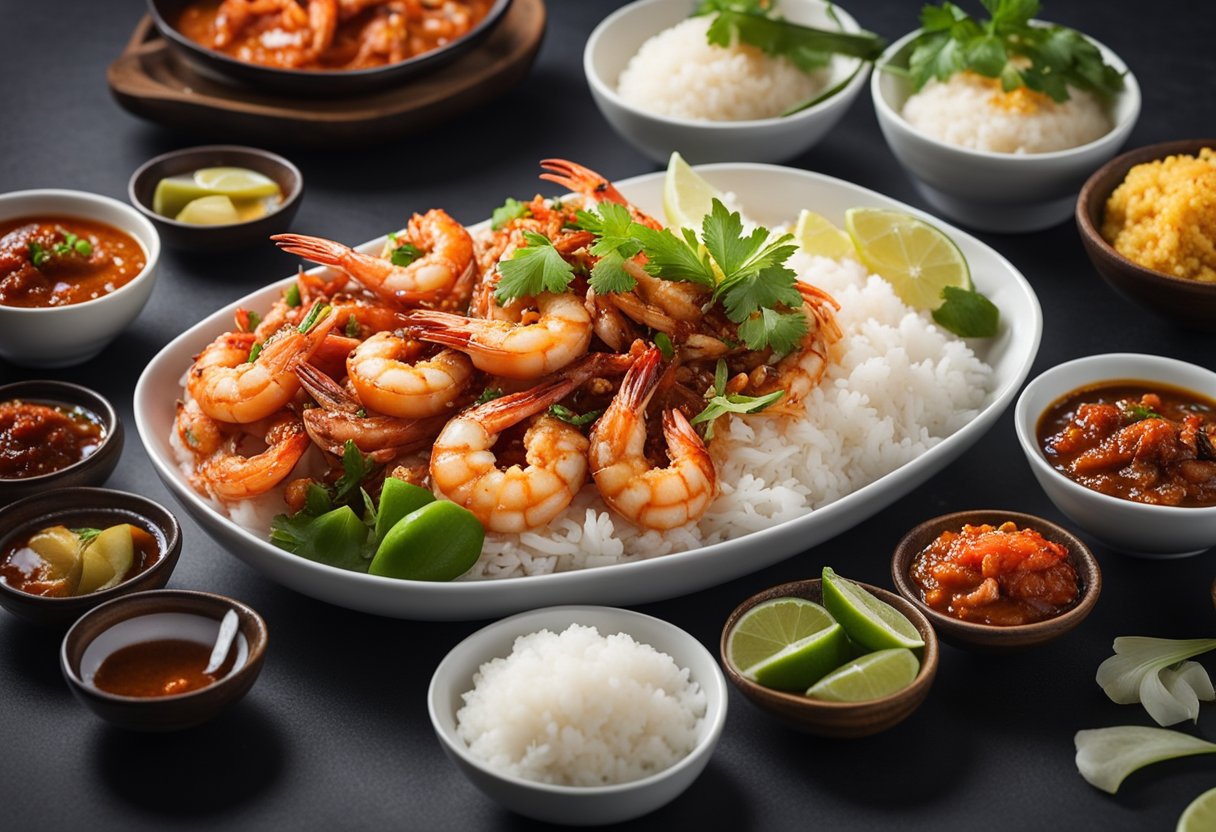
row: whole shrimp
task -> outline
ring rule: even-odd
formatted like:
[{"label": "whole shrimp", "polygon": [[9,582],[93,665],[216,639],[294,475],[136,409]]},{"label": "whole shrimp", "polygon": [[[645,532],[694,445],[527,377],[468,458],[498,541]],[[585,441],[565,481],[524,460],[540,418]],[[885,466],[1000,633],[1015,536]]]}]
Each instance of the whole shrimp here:
[{"label": "whole shrimp", "polygon": [[396,266],[388,259],[364,254],[332,240],[295,234],[279,234],[271,237],[281,249],[316,263],[339,269],[389,303],[405,308],[424,302],[436,302],[446,299],[454,290],[465,295],[460,301],[466,300],[476,268],[473,257],[473,242],[466,229],[441,209],[432,209],[424,215],[414,214],[403,236],[406,242],[422,253],[406,266]]},{"label": "whole shrimp", "polygon": [[627,374],[617,395],[591,431],[589,457],[593,478],[604,501],[619,514],[642,527],[663,530],[674,528],[700,518],[708,508],[717,491],[716,470],[712,459],[702,440],[679,409],[664,410],[662,427],[671,463],[667,467],[654,468],[645,456],[646,432],[645,409],[659,382],[661,355],[657,348],[651,348],[636,361]]},{"label": "whole shrimp", "polygon": [[390,332],[380,332],[358,345],[348,356],[346,366],[349,380],[363,404],[375,411],[397,417],[422,418],[447,413],[464,390],[474,372],[470,358],[456,350],[445,349],[430,358],[420,359],[422,345]]},{"label": "whole shrimp", "polygon": [[440,494],[472,511],[489,531],[516,533],[544,525],[564,510],[586,481],[588,441],[577,428],[546,414],[535,419],[523,437],[527,465],[499,469],[493,449],[499,433],[543,411],[595,376],[621,371],[633,360],[631,356],[595,354],[531,389],[492,400],[465,411],[449,421],[434,444],[430,466],[432,485]]},{"label": "whole shrimp", "polygon": [[[280,483],[288,476],[308,447],[310,441],[298,417],[286,410],[255,425],[234,426],[221,423],[204,413],[194,400],[177,403],[175,428],[182,443],[195,457],[195,472],[192,479],[196,486],[223,500],[235,501],[265,493]],[[247,437],[256,437],[265,443],[265,449],[256,454],[246,455],[240,453],[240,446]]]}]

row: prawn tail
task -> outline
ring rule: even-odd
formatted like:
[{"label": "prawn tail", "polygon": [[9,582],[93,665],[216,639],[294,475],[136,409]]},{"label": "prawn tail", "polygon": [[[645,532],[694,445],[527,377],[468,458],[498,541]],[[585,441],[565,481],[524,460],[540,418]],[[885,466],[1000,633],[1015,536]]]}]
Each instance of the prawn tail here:
[{"label": "prawn tail", "polygon": [[[491,322],[468,318],[464,316],[446,312],[429,310],[416,310],[409,315],[409,322],[406,329],[414,337],[420,340],[460,349],[468,347],[478,335],[488,329]],[[478,344],[487,351],[493,352],[495,348],[482,344]]]},{"label": "prawn tail", "polygon": [[295,373],[305,391],[325,410],[352,413],[357,413],[361,405],[350,396],[336,381],[308,362],[300,362],[294,368]]},{"label": "prawn tail", "polygon": [[652,347],[636,359],[623,380],[617,397],[628,410],[636,413],[646,407],[659,382],[662,356],[658,347]]},{"label": "prawn tail", "polygon": [[352,252],[349,247],[331,240],[303,235],[288,233],[274,235],[270,238],[284,251],[318,264],[334,267],[342,265]]}]

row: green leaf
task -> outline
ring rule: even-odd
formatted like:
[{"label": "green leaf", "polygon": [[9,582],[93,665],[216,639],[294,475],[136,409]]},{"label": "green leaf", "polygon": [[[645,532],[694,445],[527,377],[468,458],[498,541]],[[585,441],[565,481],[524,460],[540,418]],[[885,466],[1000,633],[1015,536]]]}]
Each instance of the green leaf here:
[{"label": "green leaf", "polygon": [[719,417],[727,413],[745,414],[760,412],[784,396],[784,390],[778,390],[760,397],[753,397],[736,394],[726,395],[717,395],[711,398],[705,408],[690,420],[693,425],[708,423],[705,433],[705,439],[710,440],[713,436],[713,422]]},{"label": "green leaf", "polygon": [[543,292],[564,292],[575,275],[572,266],[564,260],[546,236],[530,231],[524,231],[524,238],[529,245],[516,249],[511,259],[501,261],[499,267],[501,278],[495,290],[495,298],[501,305],[515,298],[534,296]]},{"label": "green leaf", "polygon": [[748,236],[743,236],[741,213],[729,211],[721,201],[714,197],[711,204],[711,213],[702,219],[702,239],[707,250],[728,280],[748,266],[751,259],[763,246],[769,235],[767,229],[756,227]]},{"label": "green leaf", "polygon": [[252,332],[259,326],[262,320],[262,316],[255,311],[249,311],[247,314],[247,323],[248,331]]},{"label": "green leaf", "polygon": [[278,547],[315,561],[347,570],[366,572],[370,563],[368,548],[369,528],[350,506],[344,505],[318,516],[312,516],[303,511],[291,516],[283,514],[276,516],[271,523],[270,542]]},{"label": "green leaf", "polygon": [[504,395],[504,391],[499,388],[487,387],[482,392],[478,398],[473,404],[480,405],[498,398],[500,398]]},{"label": "green leaf", "polygon": [[342,460],[343,474],[334,484],[333,503],[340,505],[346,503],[362,482],[375,468],[369,457],[365,457],[359,450],[352,439],[345,442]]},{"label": "green leaf", "polygon": [[510,221],[531,216],[531,211],[527,203],[520,202],[512,198],[507,198],[503,205],[493,210],[491,220],[491,230],[498,230]]},{"label": "green leaf", "polygon": [[29,259],[34,266],[39,268],[46,264],[50,259],[51,255],[41,244],[36,241],[31,240],[28,244]]},{"label": "green leaf", "polygon": [[82,546],[87,544],[100,535],[102,530],[98,528],[89,527],[71,528],[72,533],[77,536]]},{"label": "green leaf", "polygon": [[720,397],[725,395],[729,371],[726,361],[720,358],[715,365],[714,388],[715,394]]},{"label": "green leaf", "polygon": [[881,54],[885,46],[885,40],[869,32],[848,33],[804,26],[769,16],[753,4],[720,4],[717,15],[710,25],[707,35],[709,44],[727,47],[738,41],[751,45],[772,56],[786,57],[803,71],[812,71],[826,65],[832,53],[873,61]]},{"label": "green leaf", "polygon": [[323,319],[329,315],[333,308],[330,304],[320,303],[316,303],[309,311],[305,318],[297,328],[298,332],[305,334],[311,330]]},{"label": "green leaf", "polygon": [[298,283],[293,283],[286,289],[284,297],[285,301],[289,307],[295,308],[301,306],[302,302],[300,289]]},{"label": "green leaf", "polygon": [[716,284],[716,277],[707,256],[699,251],[699,244],[694,233],[688,229],[683,229],[683,240],[668,229],[654,230],[636,223],[631,226],[631,233],[640,240],[648,259],[644,269],[650,274],[669,280],[695,283],[712,289]]},{"label": "green leaf", "polygon": [[739,325],[738,332],[747,347],[753,350],[760,350],[770,347],[778,354],[786,354],[792,352],[806,334],[808,327],[805,315],[800,311],[784,313],[772,309],[764,308],[756,315]]},{"label": "green leaf", "polygon": [[593,266],[589,280],[589,285],[600,295],[632,291],[636,286],[636,280],[625,268],[625,260],[620,253],[614,251],[601,256]]},{"label": "green leaf", "polygon": [[979,292],[953,287],[945,287],[942,292],[944,303],[932,313],[933,320],[948,331],[965,338],[990,337],[996,335],[999,329],[999,311],[995,305]]},{"label": "green leaf", "polygon": [[390,256],[390,260],[393,265],[399,267],[405,267],[410,265],[423,255],[422,250],[415,246],[409,243],[404,243],[392,250]]},{"label": "green leaf", "polygon": [[656,332],[653,339],[655,344],[659,349],[663,359],[668,361],[675,356],[675,348],[670,338],[666,333],[660,332]]},{"label": "green leaf", "polygon": [[802,306],[802,297],[796,287],[797,274],[783,266],[773,266],[763,269],[753,275],[740,277],[725,284],[720,297],[728,318],[736,323],[742,323],[758,310],[782,305],[793,308]]},{"label": "green leaf", "polygon": [[1123,409],[1122,414],[1124,418],[1130,422],[1135,422],[1155,418],[1161,418],[1159,414],[1151,408],[1138,404],[1133,404]]},{"label": "green leaf", "polygon": [[559,404],[554,404],[549,407],[548,413],[552,416],[575,427],[582,427],[593,422],[603,413],[603,409],[589,411],[580,415],[569,409]]},{"label": "green leaf", "polygon": [[968,45],[966,60],[972,71],[984,76],[994,78],[999,76],[1005,67],[1007,60],[1007,54],[1003,40],[995,36],[986,36],[972,42]]},{"label": "green leaf", "polygon": [[306,490],[306,501],[304,511],[313,516],[318,516],[332,510],[333,504],[328,489],[316,482],[310,482]]}]

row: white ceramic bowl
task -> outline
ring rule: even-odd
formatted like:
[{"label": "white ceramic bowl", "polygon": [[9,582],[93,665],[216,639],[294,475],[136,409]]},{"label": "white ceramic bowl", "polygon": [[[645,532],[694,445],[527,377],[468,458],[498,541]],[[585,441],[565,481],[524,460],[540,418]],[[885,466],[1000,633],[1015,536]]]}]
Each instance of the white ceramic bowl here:
[{"label": "white ceramic bowl", "polygon": [[[1072,216],[1078,191],[1088,176],[1115,154],[1129,136],[1141,109],[1141,95],[1137,81],[1120,58],[1103,45],[1090,39],[1099,49],[1107,63],[1124,73],[1124,89],[1111,102],[1112,130],[1093,142],[1066,150],[1033,154],[1013,154],[974,150],[946,143],[914,130],[899,113],[913,91],[909,79],[880,69],[873,73],[870,86],[878,122],[891,151],[910,174],[924,199],[944,216],[974,228],[989,231],[1015,233],[1040,230],[1061,223]],[[902,63],[910,43],[919,33],[918,29],[890,45],[878,62],[879,67],[891,62]]]},{"label": "white ceramic bowl", "polygon": [[1108,381],[1137,380],[1161,383],[1194,391],[1210,398],[1216,398],[1216,372],[1192,364],[1155,355],[1116,353],[1088,356],[1056,366],[1031,381],[1020,395],[1015,408],[1015,430],[1035,477],[1055,506],[1088,533],[1116,551],[1147,558],[1169,558],[1196,554],[1216,545],[1216,507],[1179,507],[1144,504],[1099,493],[1071,480],[1050,465],[1036,441],[1036,426],[1042,414],[1059,399],[1080,388]]},{"label": "white ceramic bowl", "polygon": [[[510,810],[534,819],[564,825],[598,825],[625,821],[648,813],[675,799],[699,776],[711,757],[723,730],[727,708],[727,690],[724,676],[710,652],[688,633],[665,621],[625,609],[594,606],[560,606],[522,613],[486,626],[455,646],[438,666],[428,689],[428,708],[433,727],[446,753],[475,786]],[[671,656],[679,667],[690,670],[690,679],[698,683],[706,695],[707,709],[697,728],[697,743],[691,753],[667,769],[635,782],[596,787],[577,787],[544,784],[497,772],[472,756],[456,731],[456,713],[463,704],[461,694],[473,689],[473,677],[483,663],[510,655],[515,638],[546,629],[558,634],[573,623],[596,627],[603,636],[622,632]]]},{"label": "white ceramic bowl", "polygon": [[[646,40],[687,18],[693,7],[692,0],[641,0],[617,10],[599,24],[588,39],[584,52],[584,70],[595,102],[611,126],[642,153],[663,164],[673,151],[679,151],[691,164],[730,161],[777,162],[791,159],[811,148],[836,125],[863,88],[869,67],[858,59],[836,56],[831,60],[826,90],[848,81],[845,87],[823,101],[790,116],[742,121],[708,121],[664,116],[646,112],[625,101],[617,92],[618,77]],[[792,22],[820,28],[836,28],[828,14],[828,5],[820,0],[783,0],[779,11]],[[857,22],[839,6],[832,7],[845,32],[860,32]]]},{"label": "white ceramic bowl", "polygon": [[39,189],[0,194],[0,222],[30,216],[67,216],[103,222],[128,233],[140,243],[146,256],[146,266],[134,279],[111,293],[90,301],[52,308],[25,308],[0,305],[0,357],[13,363],[31,367],[62,367],[82,363],[94,357],[136,318],[150,296],[156,277],[160,246],[159,236],[151,223],[130,206],[108,197],[73,190]]}]

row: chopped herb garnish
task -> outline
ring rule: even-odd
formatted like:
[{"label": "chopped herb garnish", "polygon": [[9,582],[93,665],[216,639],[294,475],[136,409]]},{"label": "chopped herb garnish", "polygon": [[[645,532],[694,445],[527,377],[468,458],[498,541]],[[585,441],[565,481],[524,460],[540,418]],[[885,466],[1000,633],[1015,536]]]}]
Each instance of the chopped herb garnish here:
[{"label": "chopped herb garnish", "polygon": [[77,254],[85,257],[92,256],[93,248],[89,240],[79,239],[72,244]]},{"label": "chopped herb garnish", "polygon": [[576,227],[594,233],[598,239],[589,252],[599,258],[592,269],[589,282],[597,294],[604,294],[633,291],[637,280],[626,271],[625,262],[638,254],[643,246],[632,233],[633,221],[627,208],[616,203],[604,202],[598,206],[598,213],[581,210],[577,212]]},{"label": "chopped herb garnish", "polygon": [[480,405],[496,399],[501,398],[504,394],[503,390],[498,388],[486,387],[478,398],[473,404]]},{"label": "chopped herb garnish", "polygon": [[298,283],[292,283],[285,292],[284,298],[288,306],[293,308],[301,306],[302,302],[300,289]]},{"label": "chopped herb garnish", "polygon": [[264,346],[263,342],[255,342],[251,348],[249,354],[248,363],[254,363],[260,354]]},{"label": "chopped herb garnish", "polygon": [[361,407],[357,410],[355,415],[359,418],[367,418],[367,413],[366,409]]},{"label": "chopped herb garnish", "polygon": [[549,414],[556,418],[573,426],[578,427],[583,427],[593,422],[603,413],[603,409],[589,411],[580,415],[569,409],[559,404],[550,405]]},{"label": "chopped herb garnish", "polygon": [[934,321],[947,330],[961,337],[991,337],[998,333],[999,325],[999,309],[983,295],[976,291],[947,286],[942,289],[943,304],[931,313]]},{"label": "chopped herb garnish", "polygon": [[41,244],[36,241],[31,240],[28,245],[29,255],[29,259],[34,266],[39,268],[45,265],[51,259],[51,253],[46,250]]},{"label": "chopped herb garnish", "polygon": [[495,297],[499,304],[504,304],[515,298],[533,296],[545,292],[564,292],[574,276],[572,265],[566,262],[548,238],[536,232],[524,231],[523,235],[528,245],[516,249],[511,258],[502,260],[498,265],[501,277],[495,290]]},{"label": "chopped herb garnish", "polygon": [[705,437],[707,441],[712,439],[714,422],[717,418],[727,413],[749,414],[761,411],[778,401],[784,394],[784,390],[778,390],[757,398],[740,394],[716,395],[710,398],[705,408],[690,421],[694,425],[706,422]]},{"label": "chopped herb garnish", "polygon": [[492,230],[498,230],[504,225],[513,220],[531,216],[531,211],[528,204],[508,197],[503,205],[493,210],[491,220],[491,226]]},{"label": "chopped herb garnish", "polygon": [[253,331],[259,326],[262,320],[262,316],[255,311],[248,311],[246,318],[247,322],[248,331]]},{"label": "chopped herb garnish", "polygon": [[358,336],[359,332],[359,326],[355,314],[351,313],[348,317],[345,327],[345,333],[347,337],[354,338]]},{"label": "chopped herb garnish", "polygon": [[329,314],[332,309],[331,305],[320,303],[316,303],[308,313],[304,320],[298,327],[299,332],[305,334],[315,327],[317,323]]},{"label": "chopped herb garnish", "polygon": [[1161,418],[1161,415],[1150,407],[1139,404],[1132,404],[1125,407],[1122,412],[1125,419],[1131,422],[1136,422],[1151,419]]},{"label": "chopped herb garnish", "polygon": [[359,450],[352,439],[345,442],[342,462],[344,474],[334,483],[333,503],[338,505],[345,504],[362,482],[372,471],[374,467],[369,457],[364,456]]},{"label": "chopped herb garnish", "polygon": [[654,343],[659,349],[663,359],[668,360],[674,357],[675,353],[674,346],[669,336],[661,331],[654,334]]},{"label": "chopped herb garnish", "polygon": [[410,265],[423,255],[422,250],[415,246],[409,243],[404,243],[394,248],[390,255],[390,260],[394,266],[401,267],[405,267]]},{"label": "chopped herb garnish", "polygon": [[76,535],[82,545],[86,545],[101,534],[102,529],[88,527],[71,529],[72,533]]}]

